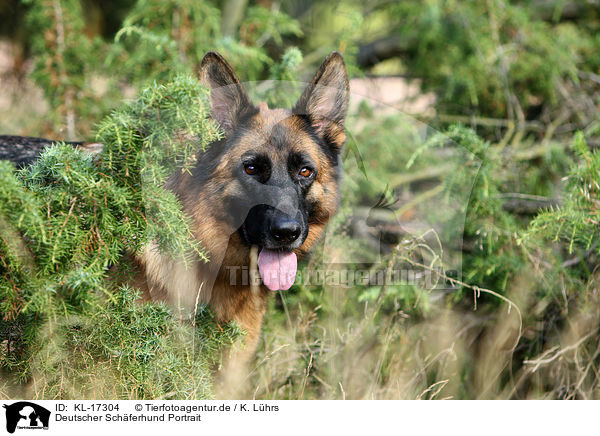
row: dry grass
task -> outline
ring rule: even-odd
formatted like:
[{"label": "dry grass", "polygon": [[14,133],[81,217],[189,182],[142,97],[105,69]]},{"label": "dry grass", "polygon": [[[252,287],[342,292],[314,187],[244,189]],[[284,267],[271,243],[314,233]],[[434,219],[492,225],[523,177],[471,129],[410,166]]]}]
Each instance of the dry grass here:
[{"label": "dry grass", "polygon": [[[495,296],[483,294],[468,295],[463,303],[449,306],[445,297],[431,303],[429,310],[421,316],[404,312],[401,307],[374,307],[351,300],[356,294],[355,290],[332,286],[312,290],[319,293],[320,305],[300,301],[292,295],[279,293],[285,316],[279,317],[273,307],[265,326],[264,340],[249,380],[255,389],[251,396],[257,399],[598,399],[600,345],[598,339],[600,323],[598,289],[586,289],[586,300],[550,309],[556,303],[536,298],[534,290],[540,274],[533,269],[513,279],[505,301],[492,302]],[[479,309],[474,309],[473,298],[480,299]],[[553,322],[552,316],[564,317],[564,322]]]}]

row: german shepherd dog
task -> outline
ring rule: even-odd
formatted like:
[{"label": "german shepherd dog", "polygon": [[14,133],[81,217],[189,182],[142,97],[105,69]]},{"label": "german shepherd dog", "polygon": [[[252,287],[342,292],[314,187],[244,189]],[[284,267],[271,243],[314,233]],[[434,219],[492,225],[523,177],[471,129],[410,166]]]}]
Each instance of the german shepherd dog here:
[{"label": "german shepherd dog", "polygon": [[[138,272],[134,285],[143,290],[146,300],[165,301],[184,313],[191,314],[200,302],[208,304],[222,322],[234,320],[246,331],[244,351],[235,355],[236,360],[243,361],[252,356],[257,344],[269,294],[273,291],[289,289],[294,282],[298,258],[307,254],[319,239],[338,206],[341,169],[340,151],[345,141],[344,123],[349,99],[349,84],[343,57],[334,51],[325,60],[292,109],[271,109],[264,103],[253,105],[230,66],[218,53],[210,52],[203,58],[199,73],[200,81],[210,89],[211,116],[221,127],[225,135],[196,156],[198,164],[189,172],[177,172],[167,181],[167,187],[177,195],[185,212],[191,219],[194,235],[202,243],[210,258],[208,264],[199,260],[190,268],[149,246],[136,260]],[[262,280],[260,284],[240,283],[241,271],[257,267]]]},{"label": "german shepherd dog", "polygon": [[[245,340],[245,356],[252,355],[257,344],[268,297],[272,291],[289,289],[294,282],[298,257],[304,256],[315,245],[338,206],[341,169],[340,151],[345,141],[344,123],[349,99],[349,84],[343,57],[334,51],[325,60],[292,109],[271,109],[264,103],[255,106],[250,100],[232,69],[218,53],[210,52],[204,56],[199,73],[201,82],[210,89],[212,116],[225,133],[225,137],[197,155],[197,164],[191,172],[177,172],[168,182],[168,188],[177,194],[185,212],[192,220],[194,234],[209,253],[210,263],[199,262],[191,269],[174,262],[149,246],[140,260],[150,297],[154,300],[165,300],[175,307],[190,310],[199,302],[207,303],[222,321],[236,321],[247,333]],[[251,268],[251,247],[258,251],[257,266],[263,283],[256,287],[239,282],[242,268]]]}]

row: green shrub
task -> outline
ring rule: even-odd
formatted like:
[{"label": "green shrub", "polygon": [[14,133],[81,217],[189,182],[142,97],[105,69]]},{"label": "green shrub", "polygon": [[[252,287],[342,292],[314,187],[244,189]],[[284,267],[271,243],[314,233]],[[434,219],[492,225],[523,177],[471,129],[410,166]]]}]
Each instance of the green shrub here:
[{"label": "green shrub", "polygon": [[9,333],[10,342],[1,348],[0,361],[2,367],[32,381],[37,397],[74,398],[78,396],[134,398],[164,396],[178,398],[210,396],[211,380],[210,368],[219,360],[220,344],[230,344],[240,331],[234,325],[219,330],[209,310],[201,307],[195,323],[202,328],[184,327],[162,304],[136,304],[137,293],[128,287],[120,287],[111,271],[115,269],[127,280],[130,256],[150,242],[156,242],[162,251],[187,259],[208,260],[198,241],[192,235],[177,198],[162,187],[166,177],[177,168],[187,168],[195,154],[219,136],[216,125],[207,118],[207,91],[194,79],[183,75],[168,84],[150,86],[134,101],[105,119],[98,128],[98,139],[105,143],[101,154],[95,157],[70,145],[60,144],[46,149],[34,164],[18,171],[8,162],[0,162],[0,309],[3,331]]}]

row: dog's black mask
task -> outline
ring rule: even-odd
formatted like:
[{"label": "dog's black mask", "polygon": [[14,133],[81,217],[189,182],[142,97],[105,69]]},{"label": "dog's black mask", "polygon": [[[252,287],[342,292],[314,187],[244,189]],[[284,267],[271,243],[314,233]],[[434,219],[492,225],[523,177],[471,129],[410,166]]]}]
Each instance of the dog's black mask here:
[{"label": "dog's black mask", "polygon": [[[270,249],[277,249],[292,250],[301,246],[307,237],[309,229],[308,220],[309,211],[304,196],[307,187],[294,180],[287,170],[275,171],[270,171],[270,176],[266,180],[258,172],[251,176],[246,173],[244,168],[242,176],[246,192],[243,199],[238,198],[243,209],[247,212],[246,217],[239,229],[242,239],[249,245],[255,245]],[[292,174],[296,173],[295,168]]]}]

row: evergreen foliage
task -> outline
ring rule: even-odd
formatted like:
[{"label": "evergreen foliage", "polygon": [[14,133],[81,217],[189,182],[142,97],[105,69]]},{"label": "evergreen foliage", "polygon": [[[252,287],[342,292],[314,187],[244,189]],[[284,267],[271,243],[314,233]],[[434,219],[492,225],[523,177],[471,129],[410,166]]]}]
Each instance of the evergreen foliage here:
[{"label": "evergreen foliage", "polygon": [[77,0],[43,1],[23,1],[29,8],[26,17],[26,25],[30,36],[31,52],[37,56],[32,76],[44,91],[46,97],[53,108],[52,128],[66,126],[66,139],[75,140],[80,132],[75,129],[80,117],[96,117],[100,115],[96,110],[98,103],[91,91],[91,82],[93,72],[98,68],[98,52],[101,47],[101,42],[98,38],[90,39],[85,33],[85,24],[81,2]]},{"label": "evergreen foliage", "polygon": [[244,65],[239,70],[242,80],[259,80],[262,71],[273,63],[264,46],[269,39],[279,46],[283,45],[283,36],[301,34],[298,23],[282,12],[258,6],[251,7],[245,19],[240,26],[240,40],[223,36],[221,32],[221,11],[209,2],[190,0],[141,0],[134,5],[115,37],[115,43],[111,46],[107,64],[110,68],[119,67],[123,79],[135,83],[146,83],[150,80],[164,81],[179,73],[196,72],[205,53],[211,50],[221,52],[233,66]]},{"label": "evergreen foliage", "polygon": [[[120,381],[114,388],[118,396],[143,397],[156,395],[160,385],[167,389],[161,395],[172,391],[165,374],[179,374],[167,365],[194,365],[193,394],[182,388],[172,395],[178,397],[190,395],[208,396],[210,391],[209,367],[217,360],[218,343],[231,343],[236,328],[228,327],[221,336],[208,327],[212,315],[203,308],[198,323],[204,327],[191,335],[203,344],[201,355],[196,346],[191,356],[180,354],[189,347],[176,351],[171,342],[179,328],[169,311],[160,305],[137,305],[132,289],[117,287],[110,270],[118,268],[120,274],[127,274],[127,253],[134,254],[150,242],[175,257],[209,260],[190,231],[177,198],[163,187],[166,177],[177,169],[186,170],[197,152],[220,136],[216,125],[207,118],[207,91],[189,76],[182,76],[169,83],[149,87],[134,101],[105,119],[98,128],[98,138],[106,145],[97,158],[66,143],[48,148],[34,164],[18,171],[5,161],[0,165],[0,260],[0,297],[3,328],[14,332],[17,352],[13,343],[2,350],[1,366],[21,372],[23,377],[30,376],[33,367],[49,378],[46,395],[64,398],[76,393],[56,389],[64,383],[55,379],[73,371],[73,386],[83,386],[77,393],[86,395],[85,383],[79,385],[74,373],[97,360],[101,371],[116,372]],[[164,372],[154,373],[149,363],[156,355],[166,360]],[[48,361],[38,358],[44,351],[57,356]],[[24,332],[17,331],[16,326],[24,326]],[[64,352],[74,358],[64,358]]]},{"label": "evergreen foliage", "polygon": [[536,235],[555,241],[561,240],[567,242],[567,250],[569,254],[576,253],[582,254],[587,251],[594,251],[600,255],[599,239],[600,235],[600,155],[597,150],[593,151],[588,147],[583,132],[579,132],[574,136],[573,147],[580,163],[573,166],[567,176],[563,204],[558,207],[539,213],[531,223],[526,239]]},{"label": "evergreen foliage", "polygon": [[[581,64],[587,62],[588,41],[585,37],[585,30],[568,23],[553,24],[542,21],[534,15],[534,9],[507,2],[473,2],[457,8],[449,2],[435,1],[424,7],[415,2],[397,3],[393,6],[396,10],[395,17],[410,17],[398,30],[401,39],[415,41],[405,65],[417,77],[425,77],[427,86],[436,90],[445,107],[453,111],[468,112],[474,108],[486,115],[517,117],[516,111],[527,110],[541,101],[555,105],[558,100],[557,83],[566,78],[576,79],[577,71]],[[437,68],[431,68],[425,53],[430,57],[438,60]],[[554,38],[547,38],[551,32]]]},{"label": "evergreen foliage", "polygon": [[235,338],[243,333],[232,323],[219,328],[211,312],[205,306],[200,309],[193,324],[183,324],[172,316],[168,308],[161,304],[138,304],[138,293],[130,288],[125,287],[114,293],[114,298],[92,311],[64,318],[54,322],[48,322],[40,333],[40,339],[30,369],[36,381],[35,394],[45,398],[198,399],[212,399],[212,372],[219,363],[222,347],[231,346]]}]

